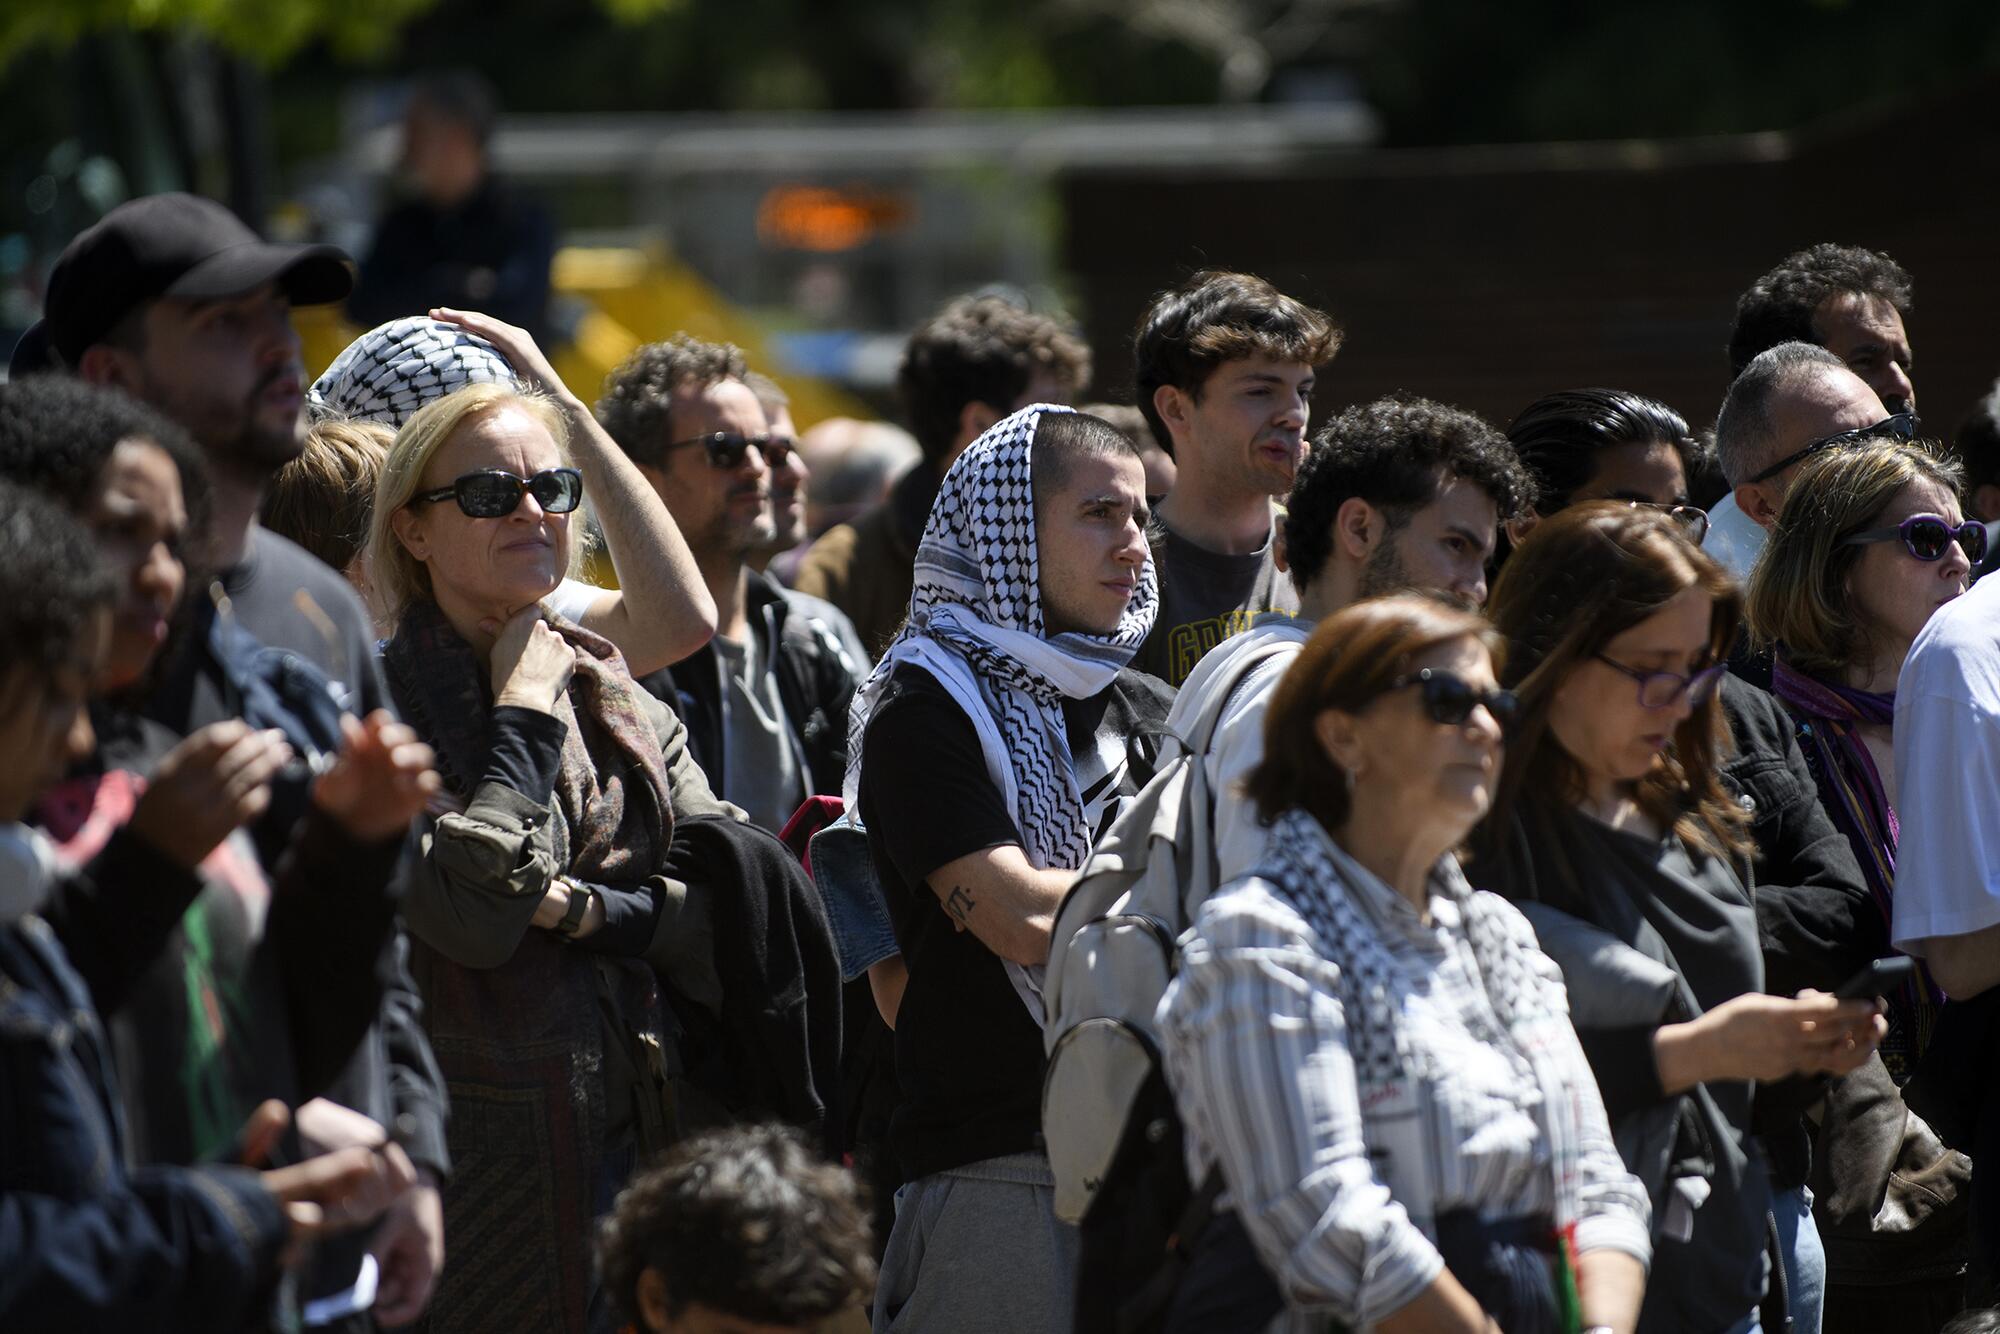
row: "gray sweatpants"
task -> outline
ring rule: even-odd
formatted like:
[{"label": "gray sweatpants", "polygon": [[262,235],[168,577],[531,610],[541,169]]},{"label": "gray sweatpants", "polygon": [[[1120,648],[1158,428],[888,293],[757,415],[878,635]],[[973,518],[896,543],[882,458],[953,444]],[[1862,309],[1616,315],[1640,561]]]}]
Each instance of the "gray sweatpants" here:
[{"label": "gray sweatpants", "polygon": [[907,1183],[895,1194],[896,1216],[879,1274],[872,1334],[1069,1334],[1072,1324],[1078,1239],[1075,1229],[1058,1221],[1053,1214],[1053,1180],[1046,1157],[1022,1153],[979,1162]]}]

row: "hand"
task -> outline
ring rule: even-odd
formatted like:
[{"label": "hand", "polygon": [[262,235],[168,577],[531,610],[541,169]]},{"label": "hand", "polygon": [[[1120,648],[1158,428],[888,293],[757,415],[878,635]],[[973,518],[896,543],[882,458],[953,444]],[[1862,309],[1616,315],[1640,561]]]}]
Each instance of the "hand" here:
[{"label": "hand", "polygon": [[364,722],[342,716],[343,744],[331,767],[316,780],[313,793],[314,803],[359,842],[370,843],[402,835],[440,786],[431,747],[421,742],[413,729],[396,721],[387,711],[377,710]]},{"label": "hand", "polygon": [[432,319],[456,326],[492,344],[511,366],[518,380],[528,387],[542,390],[561,402],[573,398],[546,357],[527,331],[486,314],[445,308],[434,308],[429,313]]},{"label": "hand", "polygon": [[1709,1026],[1719,1064],[1718,1077],[1774,1081],[1794,1074],[1847,1073],[1865,1061],[1887,1030],[1873,1000],[1840,1001],[1822,992],[1804,991],[1794,1000],[1754,993],[1738,996],[1714,1009],[1701,1022]]},{"label": "hand", "polygon": [[431,1297],[444,1259],[444,1226],[441,1197],[434,1174],[419,1167],[417,1183],[391,1207],[371,1249],[380,1266],[381,1280],[372,1314],[378,1326],[395,1327],[412,1323],[421,1315]]},{"label": "hand", "polygon": [[551,882],[536,909],[531,923],[534,927],[546,930],[556,928],[566,915],[572,891],[567,883],[559,879]]},{"label": "hand", "polygon": [[[575,651],[544,619],[540,607],[531,605],[514,614],[503,626],[497,626],[497,637],[489,659],[496,704],[529,708],[542,713],[553,713],[556,701],[566,689],[575,665]],[[483,630],[493,626],[491,621],[482,623]]]},{"label": "hand", "polygon": [[183,869],[194,870],[235,829],[259,817],[270,803],[269,780],[291,759],[292,751],[279,730],[254,731],[238,719],[203,727],[176,745],[161,761],[136,806],[129,828]]},{"label": "hand", "polygon": [[[356,1145],[316,1156],[296,1165],[262,1172],[262,1183],[282,1207],[289,1226],[289,1236],[281,1261],[287,1268],[299,1262],[313,1239],[371,1221],[415,1183],[415,1170],[399,1147],[390,1143],[378,1149]],[[290,1117],[283,1103],[272,1099],[260,1105],[246,1123],[240,1137],[245,1163],[254,1166],[264,1161]]]}]

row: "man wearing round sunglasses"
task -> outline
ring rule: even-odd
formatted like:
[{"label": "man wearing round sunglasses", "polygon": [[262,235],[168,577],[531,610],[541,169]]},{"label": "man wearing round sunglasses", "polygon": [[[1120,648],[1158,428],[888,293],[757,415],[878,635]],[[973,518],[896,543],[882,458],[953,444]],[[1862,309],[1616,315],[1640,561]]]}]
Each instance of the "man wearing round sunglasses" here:
[{"label": "man wearing round sunglasses", "polygon": [[773,544],[772,471],[796,452],[792,441],[774,436],[737,348],[681,336],[641,348],[608,379],[596,413],[608,433],[650,481],[686,538],[718,612],[718,629],[710,644],[641,683],[677,708],[688,728],[694,752],[714,788],[774,834],[782,829],[807,796],[838,791],[845,764],[846,709],[855,685],[854,669],[832,635],[789,604],[780,587],[752,565]]},{"label": "man wearing round sunglasses", "polygon": [[[1298,616],[1271,612],[1203,658],[1181,689],[1169,727],[1184,729],[1215,690],[1231,691],[1206,759],[1211,792],[1233,794],[1218,799],[1214,823],[1220,883],[1248,870],[1264,850],[1266,831],[1235,785],[1263,759],[1264,716],[1278,681],[1319,622],[1355,601],[1414,589],[1435,593],[1466,607],[1483,605],[1499,524],[1528,514],[1533,485],[1507,438],[1477,416],[1422,399],[1393,397],[1347,409],[1321,428],[1289,494],[1283,533],[1286,565],[1301,604]],[[1469,707],[1468,698],[1448,682],[1413,680],[1435,717]]]},{"label": "man wearing round sunglasses", "polygon": [[1701,546],[1740,581],[1746,581],[1777,519],[1793,479],[1806,458],[1880,433],[1911,439],[1919,426],[1913,413],[1891,414],[1875,391],[1829,350],[1805,342],[1784,343],[1756,356],[1729,389],[1716,423],[1716,455],[1733,492],[1710,511],[1710,526]]}]

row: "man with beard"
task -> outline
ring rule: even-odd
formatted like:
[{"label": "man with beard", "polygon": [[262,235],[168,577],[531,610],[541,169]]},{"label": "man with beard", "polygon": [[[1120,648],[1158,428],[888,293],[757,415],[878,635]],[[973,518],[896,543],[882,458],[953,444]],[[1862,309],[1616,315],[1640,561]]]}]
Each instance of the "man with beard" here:
[{"label": "man with beard", "polygon": [[1299,605],[1274,556],[1273,500],[1289,491],[1302,458],[1316,371],[1336,353],[1343,335],[1327,315],[1281,293],[1267,281],[1251,275],[1206,271],[1157,296],[1141,322],[1134,346],[1137,402],[1159,444],[1175,460],[1176,485],[1156,507],[1164,532],[1153,546],[1161,583],[1158,621],[1132,666],[1178,687],[1210,649],[1245,630],[1261,612],[1296,612]]},{"label": "man with beard", "polygon": [[[1265,834],[1252,804],[1237,794],[1239,781],[1262,759],[1265,711],[1280,678],[1319,621],[1355,601],[1411,589],[1431,591],[1472,609],[1483,605],[1499,525],[1532,512],[1533,483],[1506,436],[1474,415],[1424,399],[1395,396],[1348,408],[1320,430],[1289,494],[1284,531],[1285,561],[1298,596],[1298,614],[1270,613],[1201,662],[1181,690],[1167,728],[1182,736],[1212,690],[1233,690],[1205,759],[1211,791],[1220,794],[1214,824],[1220,884],[1252,868],[1263,849]],[[1242,672],[1252,656],[1263,659]]]},{"label": "man with beard", "polygon": [[[206,456],[212,480],[207,540],[192,556],[218,576],[208,589],[193,594],[178,644],[170,648],[141,711],[181,736],[244,711],[246,680],[298,679],[271,666],[271,654],[290,655],[324,675],[338,707],[361,718],[389,705],[374,659],[371,618],[343,576],[256,522],[264,487],[301,449],[304,375],[291,307],[340,301],[354,282],[347,257],[335,247],[267,244],[220,204],[188,194],[163,194],[124,203],[72,240],[50,274],[44,321],[26,334],[13,354],[13,373],[66,369],[83,380],[124,390],[185,428]],[[391,1324],[407,1323],[423,1310],[443,1255],[440,1181],[450,1167],[444,1139],[446,1100],[400,934],[381,967],[388,984],[378,1025],[368,1033],[325,1097],[363,1116],[318,1116],[324,1149],[378,1141],[394,1123],[422,1177],[378,1235],[376,1249],[385,1275],[376,1313]],[[313,766],[308,763],[285,784],[302,812]],[[357,897],[389,892],[379,881],[352,887]],[[283,846],[259,847],[274,862]],[[266,820],[275,838],[284,821]]]},{"label": "man with beard", "polygon": [[854,669],[830,632],[793,607],[776,583],[752,567],[773,542],[773,470],[797,456],[792,441],[775,438],[737,348],[681,336],[641,348],[608,378],[595,412],[607,432],[650,481],[685,536],[718,611],[718,630],[708,645],[669,668],[641,679],[644,686],[674,706],[688,727],[695,754],[715,790],[748,813],[752,821],[777,834],[808,795],[838,792],[845,765],[847,705],[854,688]]}]

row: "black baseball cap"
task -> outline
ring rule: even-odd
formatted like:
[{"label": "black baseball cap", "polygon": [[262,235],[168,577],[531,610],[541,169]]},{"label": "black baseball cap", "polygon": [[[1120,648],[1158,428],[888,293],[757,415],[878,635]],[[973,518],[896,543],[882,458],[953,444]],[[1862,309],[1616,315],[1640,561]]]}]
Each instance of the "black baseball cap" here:
[{"label": "black baseball cap", "polygon": [[213,299],[237,296],[270,281],[279,282],[294,305],[316,305],[342,300],[354,286],[352,262],[337,246],[267,243],[221,203],[186,193],[166,193],[133,200],[119,206],[70,241],[50,273],[44,319],[29,329],[16,346],[9,369],[15,375],[50,367],[50,352],[71,368],[135,306],[162,297]]}]

